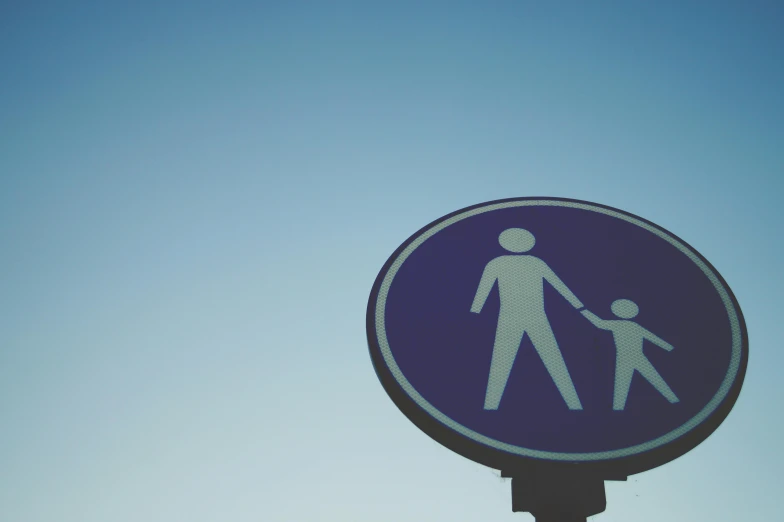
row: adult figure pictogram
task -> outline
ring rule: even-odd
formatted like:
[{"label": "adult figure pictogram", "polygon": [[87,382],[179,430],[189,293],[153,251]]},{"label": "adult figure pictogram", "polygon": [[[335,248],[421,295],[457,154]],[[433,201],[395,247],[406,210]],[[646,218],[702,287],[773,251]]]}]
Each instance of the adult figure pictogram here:
[{"label": "adult figure pictogram", "polygon": [[529,231],[519,228],[509,228],[499,235],[499,244],[513,255],[502,255],[490,261],[485,267],[470,312],[480,313],[497,280],[500,297],[500,308],[485,398],[484,410],[498,410],[512,367],[524,335],[527,334],[549,374],[570,410],[581,410],[582,406],[545,312],[544,303],[544,281],[548,283],[576,308],[582,308],[583,304],[544,261],[532,255],[520,255],[534,248],[535,238]]},{"label": "adult figure pictogram", "polygon": [[671,403],[678,403],[679,399],[643,353],[643,341],[647,340],[668,351],[672,351],[674,347],[662,339],[630,319],[638,316],[639,308],[633,301],[626,299],[618,299],[612,303],[611,310],[620,320],[604,320],[587,310],[580,312],[597,327],[612,332],[616,348],[616,363],[613,405],[613,410],[624,411],[633,375],[636,369],[658,391]]}]

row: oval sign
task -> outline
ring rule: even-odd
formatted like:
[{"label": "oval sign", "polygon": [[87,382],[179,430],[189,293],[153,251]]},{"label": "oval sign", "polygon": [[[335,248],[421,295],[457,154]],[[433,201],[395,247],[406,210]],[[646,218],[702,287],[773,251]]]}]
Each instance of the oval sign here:
[{"label": "oval sign", "polygon": [[614,208],[588,202],[556,198],[520,198],[485,203],[457,211],[434,222],[414,234],[389,258],[375,281],[368,305],[367,328],[371,356],[382,385],[399,408],[428,435],[455,451],[482,464],[501,469],[513,469],[533,462],[568,463],[627,475],[657,466],[690,450],[708,436],[728,414],[740,391],[748,355],[747,333],[738,303],[726,283],[708,261],[677,236],[642,218]]}]

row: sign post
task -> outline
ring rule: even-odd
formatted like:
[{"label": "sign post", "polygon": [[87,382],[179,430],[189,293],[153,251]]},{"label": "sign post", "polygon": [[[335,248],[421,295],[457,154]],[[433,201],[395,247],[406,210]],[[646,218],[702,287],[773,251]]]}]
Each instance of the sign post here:
[{"label": "sign post", "polygon": [[415,233],[392,254],[375,281],[368,304],[367,329],[371,359],[384,389],[402,412],[426,434],[457,453],[512,477],[513,511],[529,511],[541,522],[582,520],[605,509],[604,480],[625,480],[628,475],[657,467],[689,451],[711,434],[729,413],[740,391],[748,358],[748,338],[740,307],[726,283],[706,259],[677,236],[638,216],[605,205],[559,198],[519,198],[482,203],[444,216]]}]

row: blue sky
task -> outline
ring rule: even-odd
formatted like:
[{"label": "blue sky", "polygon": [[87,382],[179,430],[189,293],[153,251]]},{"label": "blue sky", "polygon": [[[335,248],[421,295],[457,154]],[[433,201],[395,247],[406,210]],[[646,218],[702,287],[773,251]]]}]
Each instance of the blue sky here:
[{"label": "blue sky", "polygon": [[784,142],[784,10],[775,2],[434,2],[78,3],[19,3],[0,6],[0,519],[12,522],[240,521],[533,520],[511,512],[509,484],[492,471],[448,452],[409,423],[386,396],[372,369],[365,340],[364,313],[373,280],[387,257],[414,231],[446,213],[483,201],[514,196],[562,196],[600,202],[646,217],[678,235],[706,256],[728,282],[741,304],[750,334],[750,360],[743,392],[728,419],[706,442],[679,460],[608,487],[608,510],[595,520],[681,521],[777,518],[783,449],[781,324]]}]

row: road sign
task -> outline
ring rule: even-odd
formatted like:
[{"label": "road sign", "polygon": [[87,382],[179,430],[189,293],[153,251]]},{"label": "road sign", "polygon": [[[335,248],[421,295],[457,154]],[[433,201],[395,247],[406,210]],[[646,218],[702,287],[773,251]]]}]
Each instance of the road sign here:
[{"label": "road sign", "polygon": [[454,212],[422,228],[395,251],[377,277],[368,303],[367,328],[371,358],[384,388],[402,412],[431,437],[464,456],[491,467],[508,470],[543,463],[564,465],[607,475],[626,475],[655,467],[685,453],[705,439],[726,417],[740,392],[748,354],[748,339],[740,308],[729,287],[708,261],[677,236],[642,218],[614,208],[588,202],[556,198],[521,198],[485,203]]}]

